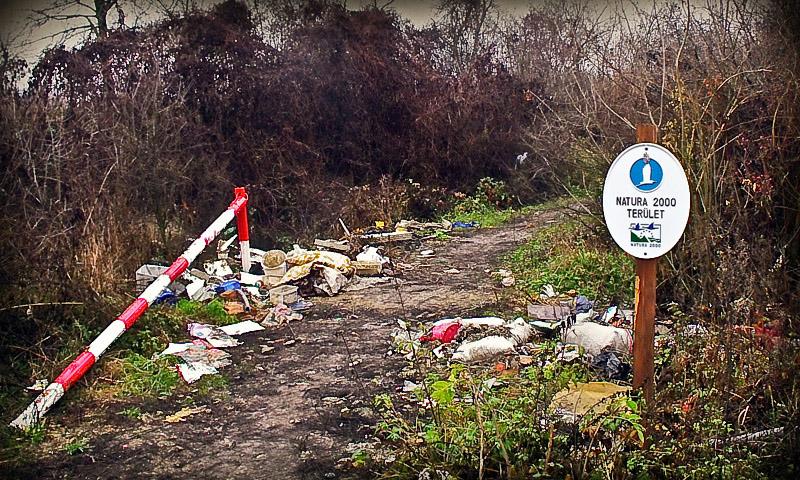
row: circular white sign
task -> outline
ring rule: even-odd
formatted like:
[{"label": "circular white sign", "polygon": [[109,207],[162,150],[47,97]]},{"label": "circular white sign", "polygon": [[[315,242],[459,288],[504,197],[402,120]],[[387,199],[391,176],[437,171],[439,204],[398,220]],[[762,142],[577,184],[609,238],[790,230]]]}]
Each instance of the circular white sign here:
[{"label": "circular white sign", "polygon": [[650,143],[639,143],[628,148],[618,155],[608,170],[603,189],[603,210],[606,224],[613,239],[624,251],[637,258],[647,259],[659,257],[672,249],[682,236],[688,220],[690,209],[690,197],[688,181],[682,166],[674,155],[662,146]]}]

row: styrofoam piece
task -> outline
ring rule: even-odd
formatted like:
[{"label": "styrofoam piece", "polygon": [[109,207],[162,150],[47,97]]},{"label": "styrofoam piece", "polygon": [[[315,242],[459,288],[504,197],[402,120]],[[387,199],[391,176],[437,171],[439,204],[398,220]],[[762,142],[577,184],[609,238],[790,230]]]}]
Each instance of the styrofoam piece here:
[{"label": "styrofoam piece", "polygon": [[265,328],[259,324],[251,320],[248,320],[237,323],[220,327],[220,330],[229,335],[233,336],[251,332],[256,331],[265,330]]},{"label": "styrofoam piece", "polygon": [[204,268],[207,273],[212,276],[220,277],[221,278],[233,274],[233,271],[225,260],[218,260],[213,262],[208,262],[204,264]]},{"label": "styrofoam piece", "polygon": [[259,284],[262,280],[263,276],[261,275],[256,275],[245,272],[240,272],[240,283],[244,285],[252,285],[254,286]]}]

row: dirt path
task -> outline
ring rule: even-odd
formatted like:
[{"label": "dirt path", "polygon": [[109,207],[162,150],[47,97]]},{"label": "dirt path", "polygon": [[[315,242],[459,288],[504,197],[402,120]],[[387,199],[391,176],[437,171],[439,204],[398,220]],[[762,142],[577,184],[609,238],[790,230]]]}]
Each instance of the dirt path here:
[{"label": "dirt path", "polygon": [[[164,416],[181,409],[181,399],[171,398],[158,405],[164,412],[153,411],[144,421],[124,418],[112,406],[93,415],[73,405],[63,416],[83,417],[76,427],[93,431],[88,452],[70,457],[62,452],[44,458],[34,470],[20,473],[41,478],[183,478],[227,479],[231,478],[314,479],[347,477],[335,464],[347,455],[346,444],[365,440],[374,421],[369,406],[375,393],[394,391],[398,384],[396,373],[403,363],[396,357],[386,357],[391,333],[397,318],[437,319],[447,316],[478,314],[497,305],[497,288],[485,270],[496,266],[502,254],[513,249],[543,225],[557,221],[558,212],[536,213],[503,227],[467,233],[445,242],[432,241],[399,256],[400,281],[330,298],[314,298],[315,305],[301,322],[292,323],[291,331],[285,326],[242,336],[246,344],[230,350],[235,364],[224,369],[230,380],[228,392],[203,403],[211,411],[194,415],[180,423],[165,423]],[[436,250],[436,257],[421,259],[416,252],[427,247]],[[270,353],[262,353],[262,345],[276,347]],[[443,273],[454,267],[459,273]]]}]

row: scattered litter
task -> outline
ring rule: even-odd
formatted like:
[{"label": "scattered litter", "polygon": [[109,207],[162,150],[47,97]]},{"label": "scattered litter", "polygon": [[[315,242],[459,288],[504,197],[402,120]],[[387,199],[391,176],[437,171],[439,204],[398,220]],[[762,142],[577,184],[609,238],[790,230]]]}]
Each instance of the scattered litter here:
[{"label": "scattered litter", "polygon": [[33,384],[33,385],[26,387],[27,390],[34,391],[43,391],[48,385],[49,384],[47,379],[37,379]]},{"label": "scattered litter", "polygon": [[350,251],[350,246],[349,242],[345,241],[334,240],[320,239],[314,239],[314,246],[331,250],[337,251],[341,253],[346,253]]},{"label": "scattered litter", "polygon": [[475,228],[479,227],[479,223],[476,221],[465,222],[459,221],[457,221],[452,223],[452,227],[455,228]]},{"label": "scattered litter", "polygon": [[251,320],[248,320],[220,327],[220,330],[229,335],[235,336],[256,331],[264,330],[264,327],[255,322]]},{"label": "scattered litter", "polygon": [[281,250],[271,250],[264,253],[261,263],[264,274],[262,278],[262,282],[269,286],[273,286],[279,284],[287,272],[287,254]]},{"label": "scattered litter", "polygon": [[226,276],[233,275],[233,272],[226,260],[218,260],[211,262],[206,262],[204,265],[204,269],[207,274],[214,277],[225,278]]},{"label": "scattered litter", "polygon": [[344,274],[349,275],[353,273],[353,269],[351,265],[351,260],[346,256],[337,252],[305,250],[295,245],[293,250],[288,253],[286,257],[286,262],[290,267],[278,283],[279,285],[304,278],[310,275],[316,266],[323,266],[335,269]]},{"label": "scattered litter", "polygon": [[539,320],[529,322],[538,332],[542,333],[547,336],[552,336],[559,331],[559,329],[563,326],[563,322],[551,322]]},{"label": "scattered litter", "polygon": [[217,246],[217,259],[228,259],[228,251],[237,237],[239,236],[236,234],[227,240],[219,239]]},{"label": "scattered litter", "polygon": [[235,302],[225,302],[223,306],[226,313],[230,315],[236,315],[245,312],[245,307],[241,303]]},{"label": "scattered litter", "polygon": [[456,274],[460,273],[460,270],[453,268],[449,268],[451,269],[444,270],[444,273],[451,274]]},{"label": "scattered litter", "polygon": [[556,305],[538,305],[529,303],[527,306],[527,310],[528,316],[540,320],[553,320],[558,321],[563,320],[569,317],[571,313],[571,310],[569,306],[560,304]]},{"label": "scattered litter", "polygon": [[381,274],[383,265],[381,262],[365,261],[353,261],[352,264],[355,270],[355,274],[361,276],[376,276]]},{"label": "scattered litter", "polygon": [[261,323],[262,325],[273,326],[288,323],[291,321],[296,321],[304,319],[301,313],[295,311],[291,308],[283,303],[279,303],[269,311]]},{"label": "scattered litter", "polygon": [[614,318],[617,314],[618,308],[617,306],[610,306],[604,313],[602,317],[600,318],[599,323],[611,323]]},{"label": "scattered litter", "polygon": [[362,252],[359,253],[356,257],[356,261],[361,262],[371,262],[376,263],[385,264],[389,263],[389,259],[379,253],[379,248],[372,246],[365,246]]},{"label": "scattered litter", "polygon": [[260,284],[263,279],[263,275],[256,275],[245,272],[240,272],[238,275],[240,283],[243,285],[256,286]]},{"label": "scattered litter", "polygon": [[264,354],[270,353],[275,350],[275,347],[267,345],[261,345],[261,353]]},{"label": "scattered litter", "polygon": [[709,331],[701,325],[691,324],[686,326],[684,329],[684,335],[689,336],[702,335],[706,335]]},{"label": "scattered litter", "polygon": [[218,327],[210,325],[197,323],[189,323],[188,328],[189,334],[193,337],[204,340],[214,347],[219,348],[238,346],[241,343],[235,339]]},{"label": "scattered litter", "polygon": [[292,310],[297,311],[303,311],[312,308],[315,304],[302,298],[300,298],[295,302],[288,305]]},{"label": "scattered litter", "polygon": [[575,310],[576,314],[585,313],[591,311],[594,304],[594,302],[590,301],[587,297],[580,295],[575,298]]},{"label": "scattered litter", "polygon": [[559,344],[556,348],[557,360],[568,363],[573,361],[582,357],[579,346],[572,344]]},{"label": "scattered litter", "polygon": [[169,343],[167,348],[159,354],[156,355],[156,357],[159,357],[167,355],[174,355],[178,353],[186,350],[191,347],[194,343],[189,342],[187,343]]},{"label": "scattered litter", "polygon": [[591,367],[601,372],[607,378],[613,380],[626,380],[631,372],[631,366],[628,364],[621,361],[613,351],[602,351],[599,355],[595,356],[591,363]]},{"label": "scattered litter", "polygon": [[459,323],[464,326],[501,326],[506,324],[506,321],[501,318],[497,317],[476,317],[474,318],[459,319]]},{"label": "scattered litter", "polygon": [[576,325],[568,329],[564,338],[565,343],[569,343],[581,346],[588,355],[594,356],[598,355],[604,350],[608,349],[620,353],[626,353],[631,351],[633,339],[630,330],[615,327],[602,325],[591,322],[585,322]]},{"label": "scattered litter", "polygon": [[419,389],[420,387],[419,385],[411,381],[407,380],[405,380],[402,389],[402,391],[407,393],[412,392],[413,392]]},{"label": "scattered litter", "polygon": [[501,283],[505,287],[512,287],[515,283],[515,279],[513,275],[513,272],[507,269],[500,269],[495,272],[490,272],[495,278],[499,278]]},{"label": "scattered litter", "polygon": [[401,220],[395,225],[395,230],[399,232],[406,231],[428,231],[432,230],[439,231],[447,231],[451,229],[452,225],[449,221],[445,220],[441,222],[425,222],[427,223],[411,220]]},{"label": "scattered litter", "polygon": [[293,285],[282,285],[277,287],[276,287],[269,290],[269,295],[270,301],[273,305],[286,304],[290,304],[298,301],[300,298],[298,294],[298,287]]},{"label": "scattered litter", "polygon": [[193,281],[186,286],[186,292],[189,298],[193,300],[200,301],[204,293],[205,281],[201,279],[196,279],[198,280]]},{"label": "scattered litter", "polygon": [[182,359],[185,363],[178,364],[176,368],[183,379],[188,383],[192,383],[196,381],[204,375],[218,373],[218,369],[231,364],[228,353],[216,348],[210,348],[198,341],[189,345],[182,350],[173,352],[172,354]]},{"label": "scattered litter", "polygon": [[512,322],[505,325],[508,328],[510,336],[506,337],[495,335],[491,335],[475,341],[465,342],[460,345],[453,354],[452,360],[457,361],[470,362],[483,360],[501,354],[511,353],[516,345],[527,342],[532,333],[532,329],[530,325],[521,318],[517,318]]},{"label": "scattered litter", "polygon": [[420,257],[427,258],[433,257],[435,256],[435,252],[434,250],[426,249],[428,250],[423,250],[419,252]]},{"label": "scattered litter", "polygon": [[220,294],[224,292],[229,291],[241,290],[241,285],[239,281],[235,280],[230,280],[223,282],[215,287],[214,288],[215,293]]},{"label": "scattered litter", "polygon": [[782,434],[784,431],[784,427],[778,427],[752,433],[738,435],[727,439],[727,442],[732,443],[743,443],[754,442],[759,440],[763,440],[770,437]]},{"label": "scattered litter", "polygon": [[212,411],[209,408],[205,406],[191,408],[189,407],[185,407],[173,414],[166,416],[165,421],[169,423],[176,423],[184,421],[188,417],[196,414],[203,413],[208,413]]},{"label": "scattered litter", "polygon": [[[169,268],[165,266],[148,264],[144,264],[137,269],[135,273],[136,287],[139,291],[143,290],[151,283]],[[178,294],[183,293],[184,288],[179,282],[172,282],[167,287]]]},{"label": "scattered litter", "polygon": [[412,240],[413,236],[411,232],[399,232],[395,231],[395,232],[369,234],[361,235],[359,238],[368,242],[375,243],[382,243],[406,241]]},{"label": "scattered litter", "polygon": [[175,305],[178,299],[176,295],[173,291],[166,287],[156,298],[153,303],[155,304],[159,304],[163,303],[169,305]]},{"label": "scattered litter", "polygon": [[179,374],[184,381],[189,384],[193,383],[205,375],[210,375],[217,374],[218,372],[217,368],[211,365],[199,362],[192,363],[178,364],[176,368]]},{"label": "scattered litter", "polygon": [[449,343],[453,341],[457,335],[462,325],[456,320],[450,321],[450,322],[435,324],[429,335],[425,335],[419,338],[421,342],[427,342],[437,340],[443,343]]},{"label": "scattered litter", "polygon": [[296,342],[296,340],[292,339],[290,340],[286,340],[288,341],[284,342],[284,346],[290,346],[295,344]]},{"label": "scattered litter", "polygon": [[621,386],[607,382],[589,382],[587,383],[576,383],[555,394],[550,407],[557,413],[563,415],[564,420],[574,422],[588,413],[600,414],[605,412],[608,408],[614,395],[631,390],[631,387]]},{"label": "scattered litter", "polygon": [[500,354],[504,354],[512,352],[516,343],[509,338],[498,336],[488,336],[476,341],[462,343],[452,356],[452,360],[466,362],[478,361],[493,357]]},{"label": "scattered litter", "polygon": [[[322,265],[321,267],[321,277],[314,284],[314,288],[330,296],[335,296],[341,289],[347,285],[348,281],[347,277],[337,269]],[[287,300],[283,303],[291,303],[295,300]]]}]

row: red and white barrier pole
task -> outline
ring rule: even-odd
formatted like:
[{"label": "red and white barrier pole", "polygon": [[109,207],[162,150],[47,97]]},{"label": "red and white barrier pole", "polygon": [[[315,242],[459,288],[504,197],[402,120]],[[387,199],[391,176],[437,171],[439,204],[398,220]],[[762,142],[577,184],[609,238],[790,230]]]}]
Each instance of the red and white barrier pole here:
[{"label": "red and white barrier pole", "polygon": [[[184,253],[176,259],[168,269],[151,283],[89,346],[87,350],[79,354],[71,364],[64,369],[61,373],[10,425],[21,429],[25,429],[38,422],[63,395],[73,385],[87,372],[114,341],[132,326],[149,307],[163,290],[183,273],[196,258],[219,234],[234,218],[239,219],[239,238],[242,239],[242,216],[246,214],[247,195],[242,187],[235,190],[236,197],[224,212],[204,231],[200,237],[193,241]],[[249,239],[246,228],[248,223],[244,217],[245,237]],[[247,260],[249,265],[249,250]],[[245,255],[243,251],[243,264]]]},{"label": "red and white barrier pole", "polygon": [[244,198],[244,205],[236,213],[238,238],[240,243],[240,250],[242,265],[242,271],[249,272],[251,265],[249,238],[249,232],[247,212],[247,204],[248,198],[244,187],[236,187],[234,192],[236,199]]}]

